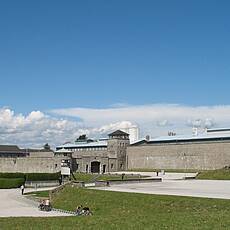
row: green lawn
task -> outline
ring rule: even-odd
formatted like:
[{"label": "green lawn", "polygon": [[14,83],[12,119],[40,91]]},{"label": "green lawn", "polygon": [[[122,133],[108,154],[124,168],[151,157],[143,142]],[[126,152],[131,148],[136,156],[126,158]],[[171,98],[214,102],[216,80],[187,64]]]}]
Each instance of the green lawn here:
[{"label": "green lawn", "polygon": [[[99,177],[96,178],[96,180],[115,180],[122,179],[122,176],[121,175],[109,174],[103,174],[97,175],[99,174],[82,173],[77,173],[73,174],[75,175],[77,181],[80,181],[89,182],[98,175]],[[125,175],[124,178],[125,179],[127,179],[134,178],[132,179],[139,178],[141,177],[138,175],[131,175],[131,171],[129,175]],[[141,176],[142,178],[144,177],[142,176]]]},{"label": "green lawn", "polygon": [[189,229],[194,230],[198,229],[202,230],[211,229],[229,229],[230,223],[229,212],[230,214],[230,200],[212,199],[184,197],[141,194],[91,190],[87,189],[68,187],[54,198],[53,205],[58,208],[63,208],[69,210],[74,210],[79,205],[87,206],[91,208],[93,212],[94,216],[43,218],[0,218],[0,229],[81,229],[94,229],[99,230],[122,229],[126,230],[133,229],[141,230],[150,229],[162,229],[185,230]]},{"label": "green lawn", "polygon": [[32,195],[36,197],[49,197],[49,191],[35,191],[37,192],[32,192],[24,193],[24,195]]},{"label": "green lawn", "polygon": [[196,178],[197,179],[202,179],[219,180],[230,180],[230,169],[219,169],[217,170],[209,170],[200,172]]}]

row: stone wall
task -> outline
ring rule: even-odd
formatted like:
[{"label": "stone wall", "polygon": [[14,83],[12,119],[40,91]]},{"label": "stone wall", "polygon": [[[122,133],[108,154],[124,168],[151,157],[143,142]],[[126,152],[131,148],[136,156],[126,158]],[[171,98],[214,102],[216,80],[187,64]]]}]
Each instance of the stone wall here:
[{"label": "stone wall", "polygon": [[61,170],[61,159],[52,157],[53,158],[44,158],[24,157],[14,158],[8,157],[10,158],[0,158],[0,172],[15,172],[34,173],[52,173],[57,172]]},{"label": "stone wall", "polygon": [[37,157],[41,158],[54,157],[54,152],[52,151],[34,151],[29,153],[29,157],[33,157],[37,158]]},{"label": "stone wall", "polygon": [[129,146],[127,149],[127,153],[128,169],[142,168],[155,169],[215,169],[222,168],[230,165],[230,143],[222,141],[218,142],[210,142],[188,143],[159,144],[154,144],[135,146]]},{"label": "stone wall", "polygon": [[73,161],[77,162],[74,164],[78,164],[77,170],[74,171],[79,172],[91,172],[91,162],[100,162],[100,173],[104,172],[103,171],[103,165],[105,165],[105,172],[112,172],[117,171],[116,167],[117,163],[117,159],[113,159],[106,157],[101,157],[87,156],[89,157],[84,156],[80,158],[73,158]]}]

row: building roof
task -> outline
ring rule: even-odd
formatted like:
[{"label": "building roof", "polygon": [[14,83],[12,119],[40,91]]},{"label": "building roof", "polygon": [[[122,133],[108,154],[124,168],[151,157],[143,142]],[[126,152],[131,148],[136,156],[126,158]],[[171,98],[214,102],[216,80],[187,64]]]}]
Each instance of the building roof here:
[{"label": "building roof", "polygon": [[124,135],[128,136],[129,134],[120,130],[117,130],[109,134],[109,136],[124,136]]},{"label": "building roof", "polygon": [[65,148],[63,149],[70,148],[84,148],[91,147],[89,148],[94,147],[107,147],[107,140],[96,140],[98,141],[88,142],[90,143],[84,142],[75,142],[75,144],[69,143],[62,145],[56,147],[56,149],[58,149]]},{"label": "building roof", "polygon": [[51,149],[22,149],[23,151],[31,153],[29,152],[53,152],[53,150]]},{"label": "building roof", "polygon": [[207,129],[207,133],[218,132],[227,132],[225,131],[230,132],[230,128],[220,128],[218,129]]},{"label": "building roof", "polygon": [[0,145],[0,152],[11,153],[23,153],[26,152],[21,149],[16,145]]},{"label": "building roof", "polygon": [[189,135],[181,135],[171,136],[157,137],[149,140],[143,139],[131,144],[133,146],[137,146],[143,144],[151,144],[170,143],[175,143],[192,142],[211,141],[217,141],[230,140],[230,135],[216,135],[210,136],[206,135],[202,134],[204,135],[193,136]]},{"label": "building roof", "polygon": [[57,153],[72,153],[72,151],[64,148],[62,148],[56,151],[54,152]]}]

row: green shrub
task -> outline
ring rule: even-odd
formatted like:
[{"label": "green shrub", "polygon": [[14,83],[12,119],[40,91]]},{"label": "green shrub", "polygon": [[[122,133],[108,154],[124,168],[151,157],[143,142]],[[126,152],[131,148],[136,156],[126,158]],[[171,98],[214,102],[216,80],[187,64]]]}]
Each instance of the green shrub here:
[{"label": "green shrub", "polygon": [[21,185],[25,183],[25,182],[24,178],[0,178],[0,189],[4,189],[17,188],[21,186]]},{"label": "green shrub", "polygon": [[59,172],[55,173],[0,173],[0,178],[5,178],[12,179],[21,178],[28,181],[44,181],[53,180],[57,180],[61,177],[61,173]]},{"label": "green shrub", "polygon": [[55,173],[26,173],[26,181],[40,181],[57,180],[61,177],[61,173],[59,172]]},{"label": "green shrub", "polygon": [[0,173],[0,178],[25,178],[25,174],[24,173],[20,173],[16,172],[17,173]]}]

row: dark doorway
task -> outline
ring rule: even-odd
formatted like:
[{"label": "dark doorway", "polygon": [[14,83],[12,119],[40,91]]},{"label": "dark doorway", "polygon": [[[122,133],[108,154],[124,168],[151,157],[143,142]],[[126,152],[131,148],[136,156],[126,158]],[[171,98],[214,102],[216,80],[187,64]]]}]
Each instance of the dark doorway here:
[{"label": "dark doorway", "polygon": [[106,165],[103,165],[103,173],[107,172],[106,171]]},{"label": "dark doorway", "polygon": [[91,163],[91,173],[100,173],[100,162],[94,161],[92,162]]}]

